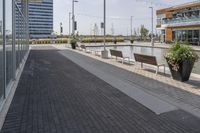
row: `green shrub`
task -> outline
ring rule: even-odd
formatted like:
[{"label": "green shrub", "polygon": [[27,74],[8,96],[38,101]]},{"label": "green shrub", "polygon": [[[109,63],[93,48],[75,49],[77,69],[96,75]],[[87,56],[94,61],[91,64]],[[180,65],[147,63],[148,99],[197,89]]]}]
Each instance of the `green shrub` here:
[{"label": "green shrub", "polygon": [[164,55],[168,63],[173,66],[173,69],[177,71],[179,68],[179,64],[183,62],[185,60],[193,61],[197,61],[199,57],[196,52],[195,52],[193,48],[190,47],[184,43],[175,42],[175,43],[172,48],[171,47],[165,55]]}]

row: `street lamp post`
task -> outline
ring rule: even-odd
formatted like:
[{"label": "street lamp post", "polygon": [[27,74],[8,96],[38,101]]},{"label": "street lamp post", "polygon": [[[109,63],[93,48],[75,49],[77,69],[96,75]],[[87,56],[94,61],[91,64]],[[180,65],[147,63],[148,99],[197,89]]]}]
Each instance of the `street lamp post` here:
[{"label": "street lamp post", "polygon": [[71,12],[69,12],[69,37],[71,34]]},{"label": "street lamp post", "polygon": [[60,24],[60,34],[62,37],[63,30],[62,21]]},{"label": "street lamp post", "polygon": [[153,15],[153,7],[148,7],[151,9],[151,13],[152,17],[151,16],[152,25],[151,38],[151,42],[152,48],[154,46],[154,42],[153,31],[153,27],[154,23],[153,25],[153,18],[154,20]]},{"label": "street lamp post", "polygon": [[60,24],[60,34],[62,42],[63,44],[63,36],[62,38],[63,34],[63,30],[62,21]]},{"label": "street lamp post", "polygon": [[105,46],[106,40],[106,0],[104,0],[104,52],[106,50]]},{"label": "street lamp post", "polygon": [[131,29],[131,35],[130,39],[132,39],[133,31],[132,20],[133,22],[133,16],[131,16],[131,21],[130,19],[131,23],[130,21],[131,27],[130,25]]},{"label": "street lamp post", "polygon": [[104,26],[103,24],[104,32],[104,49],[101,54],[102,58],[103,58],[107,59],[108,57],[108,51],[106,49],[106,45],[105,47],[106,43],[106,0],[104,0]]},{"label": "street lamp post", "polygon": [[75,0],[72,0],[72,35],[76,34],[75,33],[75,21],[74,8],[74,3],[79,1]]}]

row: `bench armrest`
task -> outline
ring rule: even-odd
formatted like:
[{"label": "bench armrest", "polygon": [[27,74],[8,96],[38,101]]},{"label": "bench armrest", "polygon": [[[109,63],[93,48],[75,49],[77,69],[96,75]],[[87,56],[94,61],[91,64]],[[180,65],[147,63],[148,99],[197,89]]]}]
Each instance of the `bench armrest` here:
[{"label": "bench armrest", "polygon": [[159,64],[156,66],[165,66],[164,62],[163,64]]}]

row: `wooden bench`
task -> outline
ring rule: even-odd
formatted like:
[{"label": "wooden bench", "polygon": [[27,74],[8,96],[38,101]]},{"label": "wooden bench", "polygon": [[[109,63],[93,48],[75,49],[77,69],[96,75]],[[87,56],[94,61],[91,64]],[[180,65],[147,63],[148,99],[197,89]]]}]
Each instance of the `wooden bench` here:
[{"label": "wooden bench", "polygon": [[125,59],[128,59],[129,64],[130,62],[130,58],[128,57],[124,57],[122,52],[117,50],[114,50],[110,49],[110,52],[111,56],[115,56],[116,57],[116,61],[118,57],[122,59],[122,65],[124,63]]},{"label": "wooden bench", "polygon": [[137,62],[141,62],[141,68],[143,68],[143,63],[144,63],[156,66],[157,67],[156,71],[156,75],[158,73],[159,69],[159,67],[163,66],[164,68],[164,75],[165,73],[165,64],[158,64],[155,56],[146,55],[140,54],[138,54],[134,53],[135,61]]}]

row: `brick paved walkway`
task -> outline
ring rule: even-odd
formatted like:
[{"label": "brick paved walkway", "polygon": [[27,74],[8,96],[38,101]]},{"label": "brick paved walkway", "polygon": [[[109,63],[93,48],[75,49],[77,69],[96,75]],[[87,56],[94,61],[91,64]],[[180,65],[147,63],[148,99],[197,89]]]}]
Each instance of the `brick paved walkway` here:
[{"label": "brick paved walkway", "polygon": [[55,50],[35,50],[31,51],[13,100],[5,121],[2,131],[2,133],[200,133],[200,128],[199,126],[200,120],[185,112],[180,110],[170,112],[159,115],[157,115],[121,92],[80,67],[61,55]]},{"label": "brick paved walkway", "polygon": [[[76,50],[75,52],[69,52],[72,50],[68,50],[64,51],[64,50],[59,53],[61,53],[74,62],[83,67],[88,71],[92,73],[96,73],[96,76],[100,75],[94,71],[100,71],[107,75],[110,75],[118,80],[122,81],[132,86],[136,86],[142,90],[153,95],[158,98],[170,103],[182,109],[195,115],[196,116],[200,117],[200,85],[199,78],[197,78],[191,77],[190,81],[185,83],[177,81],[172,79],[167,76],[160,75],[155,75],[155,71],[148,71],[149,69],[144,70],[140,69],[137,65],[129,65],[118,62],[117,63],[115,59],[103,59],[92,54],[87,54],[87,53]],[[64,49],[62,47],[58,47],[56,46],[58,45],[54,46],[60,49]]]}]

